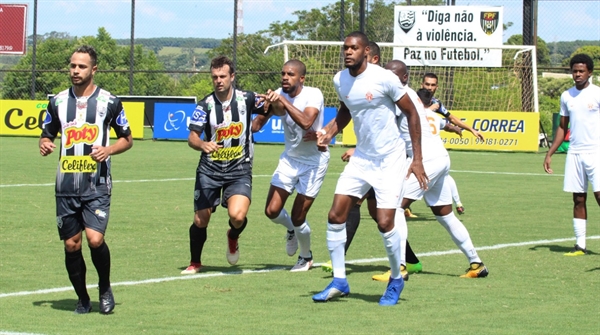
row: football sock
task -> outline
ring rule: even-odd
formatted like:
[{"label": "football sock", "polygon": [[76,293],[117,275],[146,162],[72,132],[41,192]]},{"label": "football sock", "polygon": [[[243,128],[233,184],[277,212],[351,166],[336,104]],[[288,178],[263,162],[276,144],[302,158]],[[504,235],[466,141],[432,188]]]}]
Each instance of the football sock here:
[{"label": "football sock", "polygon": [[360,205],[356,205],[351,208],[347,218],[346,224],[346,228],[347,238],[345,246],[345,254],[346,254],[360,223]]},{"label": "football sock", "polygon": [[327,230],[326,234],[327,238],[327,246],[330,254],[330,258],[332,262],[333,272],[334,278],[346,278],[345,261],[344,249],[344,245],[346,241],[346,227],[345,223],[341,224],[335,224],[327,223]]},{"label": "football sock", "polygon": [[229,225],[231,228],[230,232],[229,233],[229,238],[234,240],[238,239],[240,234],[242,233],[245,228],[247,224],[247,218],[244,218],[244,221],[241,227],[239,228],[235,228],[229,219]]},{"label": "football sock", "polygon": [[406,241],[406,263],[415,264],[419,263],[420,261],[413,251],[408,241]]},{"label": "football sock", "polygon": [[400,242],[400,264],[406,264],[406,248],[408,231],[407,228],[406,218],[404,214],[404,210],[401,208],[396,209],[394,224],[399,236]]},{"label": "football sock", "polygon": [[576,244],[580,247],[584,249],[586,249],[586,219],[581,219],[575,218],[574,217],[573,222],[574,231],[576,239]]},{"label": "football sock", "polygon": [[201,256],[204,245],[207,239],[207,227],[201,228],[192,223],[189,230],[190,243],[191,263],[201,263]]},{"label": "football sock", "polygon": [[450,186],[452,196],[453,200],[457,207],[461,207],[462,205],[455,180],[450,176],[448,174],[448,178],[445,179],[444,182],[449,184]]},{"label": "football sock", "polygon": [[294,226],[288,213],[285,208],[282,208],[278,217],[270,220],[275,223],[280,224],[286,227],[288,231],[294,231]]},{"label": "football sock", "polygon": [[390,264],[391,278],[396,279],[401,277],[400,268],[401,263],[400,256],[400,234],[395,226],[391,231],[383,233],[380,232],[383,240],[386,251]]},{"label": "football sock", "polygon": [[300,256],[306,259],[312,257],[310,249],[311,247],[311,239],[310,241],[311,230],[309,224],[305,221],[302,225],[298,227],[293,227],[298,241],[300,252]]},{"label": "football sock", "polygon": [[101,294],[105,293],[110,287],[110,274],[111,262],[110,251],[105,241],[97,248],[90,248],[91,255],[92,261],[97,271],[99,280],[98,286]]},{"label": "football sock", "polygon": [[86,267],[84,259],[82,253],[81,249],[74,252],[69,252],[65,250],[65,263],[69,278],[78,297],[82,302],[89,302],[90,298],[87,291],[86,284]]},{"label": "football sock", "polygon": [[436,216],[436,218],[448,232],[451,235],[452,239],[457,246],[469,260],[470,263],[481,263],[481,259],[479,258],[476,250],[471,240],[468,232],[466,228],[462,222],[455,217],[454,211],[449,214],[444,216]]}]

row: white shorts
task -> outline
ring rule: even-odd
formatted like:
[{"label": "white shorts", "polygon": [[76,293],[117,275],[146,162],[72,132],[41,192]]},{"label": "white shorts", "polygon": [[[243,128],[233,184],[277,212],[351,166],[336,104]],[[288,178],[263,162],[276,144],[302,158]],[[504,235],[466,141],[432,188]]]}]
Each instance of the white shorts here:
[{"label": "white shorts", "polygon": [[587,193],[588,189],[588,181],[591,183],[593,192],[600,192],[600,153],[583,153],[577,154],[568,152],[566,157],[564,181],[563,191],[571,193]]},{"label": "white shorts", "polygon": [[361,198],[372,187],[374,188],[377,204],[377,208],[388,209],[395,209],[400,207],[402,190],[406,173],[407,161],[404,145],[382,159],[375,160],[365,156],[357,150],[351,158],[338,180],[335,193]]},{"label": "white shorts", "polygon": [[418,200],[424,197],[424,199],[428,206],[439,206],[452,204],[452,192],[451,185],[446,181],[449,176],[450,164],[449,156],[444,155],[423,163],[425,171],[429,179],[428,188],[427,190],[423,190],[420,186],[418,181],[414,174],[411,174],[405,185],[403,198],[414,200]]},{"label": "white shorts", "polygon": [[292,194],[295,189],[298,193],[312,198],[316,198],[324,181],[328,166],[328,161],[317,166],[305,164],[297,160],[290,157],[284,152],[281,156],[277,167],[272,177],[271,185],[281,188]]}]

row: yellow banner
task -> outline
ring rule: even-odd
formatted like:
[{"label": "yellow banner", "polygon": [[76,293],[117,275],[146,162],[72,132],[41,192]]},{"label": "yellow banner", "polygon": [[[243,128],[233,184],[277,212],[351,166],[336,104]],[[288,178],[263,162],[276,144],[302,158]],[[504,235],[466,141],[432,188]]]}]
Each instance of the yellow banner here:
[{"label": "yellow banner", "polygon": [[[30,136],[39,137],[42,130],[42,125],[45,118],[45,113],[48,101],[34,100],[0,100],[0,135],[21,136]],[[131,128],[133,138],[143,138],[144,112],[144,102],[122,102]],[[111,130],[111,137],[116,138],[114,131]]]},{"label": "yellow banner", "polygon": [[[481,150],[490,151],[538,151],[539,144],[538,140],[539,132],[539,113],[527,112],[484,112],[462,111],[452,111],[452,114],[463,120],[464,122],[482,133],[485,138],[483,141],[476,139],[469,131],[463,131],[463,138],[453,133],[442,132],[441,136],[446,148],[451,149]],[[344,129],[342,136],[342,141],[344,145],[356,145],[356,140],[352,120]]]}]

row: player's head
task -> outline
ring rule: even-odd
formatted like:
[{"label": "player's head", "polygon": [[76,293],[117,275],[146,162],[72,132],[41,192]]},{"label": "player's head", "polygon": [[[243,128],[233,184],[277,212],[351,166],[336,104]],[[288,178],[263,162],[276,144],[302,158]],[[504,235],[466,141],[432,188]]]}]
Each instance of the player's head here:
[{"label": "player's head", "polygon": [[365,62],[370,49],[369,46],[369,41],[366,35],[359,31],[355,31],[349,34],[348,34],[344,41],[343,47],[345,67],[351,70],[357,70],[363,66]]},{"label": "player's head", "polygon": [[577,88],[581,89],[586,87],[588,83],[590,77],[593,71],[594,64],[592,59],[589,55],[585,54],[576,54],[571,58],[570,63],[570,68],[572,75],[572,77],[575,82]]},{"label": "player's head", "polygon": [[417,95],[418,95],[421,101],[425,107],[429,107],[431,105],[431,101],[433,97],[433,95],[431,91],[425,88],[422,88],[417,91]]},{"label": "player's head", "polygon": [[369,45],[369,51],[367,55],[367,62],[372,63],[370,64],[380,65],[380,48],[377,43],[373,42],[369,42],[368,47]]},{"label": "player's head", "polygon": [[423,78],[423,80],[421,84],[421,88],[425,88],[431,91],[434,96],[438,86],[438,76],[433,73],[426,73]]},{"label": "player's head", "polygon": [[305,80],[306,68],[305,64],[299,60],[293,59],[286,62],[283,67],[281,73],[281,85],[283,92],[290,94],[291,96],[295,96],[299,93],[298,91],[302,86]]},{"label": "player's head", "polygon": [[403,85],[407,85],[408,83],[408,70],[405,63],[399,60],[393,60],[387,63],[386,62],[385,68],[391,71],[398,76],[398,77]]},{"label": "player's head", "polygon": [[235,78],[235,71],[233,63],[230,59],[225,56],[218,56],[212,60],[210,68],[212,81],[214,90],[217,93],[228,93],[230,90],[233,82]]},{"label": "player's head", "polygon": [[70,63],[69,65],[71,82],[75,86],[79,86],[83,87],[86,86],[93,81],[93,77],[97,69],[97,55],[95,50],[92,46],[84,45],[75,50],[70,59]]}]

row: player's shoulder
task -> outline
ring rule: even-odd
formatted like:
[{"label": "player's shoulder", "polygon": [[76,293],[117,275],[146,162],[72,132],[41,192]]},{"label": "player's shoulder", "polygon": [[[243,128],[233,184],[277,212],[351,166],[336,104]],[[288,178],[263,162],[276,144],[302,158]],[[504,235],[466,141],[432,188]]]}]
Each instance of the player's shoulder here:
[{"label": "player's shoulder", "polygon": [[70,88],[68,88],[56,94],[49,99],[51,105],[58,105],[67,100],[70,96]]},{"label": "player's shoulder", "polygon": [[322,96],[323,95],[321,90],[319,88],[310,86],[303,86],[302,91],[310,95],[318,95]]},{"label": "player's shoulder", "polygon": [[107,102],[105,103],[117,105],[121,102],[121,99],[107,90],[100,88],[98,88],[96,99],[101,102]]}]

